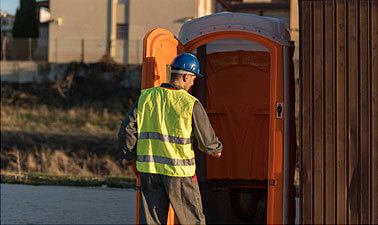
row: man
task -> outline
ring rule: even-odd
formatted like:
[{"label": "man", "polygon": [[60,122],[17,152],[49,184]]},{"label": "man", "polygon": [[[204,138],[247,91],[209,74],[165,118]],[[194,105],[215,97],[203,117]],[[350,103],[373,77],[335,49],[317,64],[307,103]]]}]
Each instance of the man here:
[{"label": "man", "polygon": [[197,76],[203,77],[199,72],[199,62],[195,56],[186,52],[176,57],[172,65],[171,78],[170,83],[165,83],[158,87],[142,90],[141,95],[122,123],[118,136],[122,158],[122,164],[126,166],[132,164],[136,157],[136,167],[140,174],[141,187],[140,214],[140,224],[163,224],[167,223],[168,208],[171,203],[180,224],[205,224],[205,218],[203,213],[201,197],[195,173],[195,158],[193,148],[193,133],[197,140],[200,150],[215,157],[221,157],[222,145],[215,135],[203,106],[198,100],[187,92],[192,86]]}]

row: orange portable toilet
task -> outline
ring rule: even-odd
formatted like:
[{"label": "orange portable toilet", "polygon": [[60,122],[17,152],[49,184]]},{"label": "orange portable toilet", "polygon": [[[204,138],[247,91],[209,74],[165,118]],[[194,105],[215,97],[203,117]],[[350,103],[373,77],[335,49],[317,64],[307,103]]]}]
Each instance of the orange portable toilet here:
[{"label": "orange portable toilet", "polygon": [[[205,216],[208,223],[266,223],[271,224],[294,223],[295,215],[295,191],[294,187],[295,147],[294,90],[293,65],[292,58],[294,48],[283,22],[277,19],[241,13],[218,13],[189,21],[183,25],[177,38],[169,31],[159,28],[150,31],[144,38],[142,81],[142,89],[158,86],[170,79],[170,64],[179,53],[189,52],[197,55],[201,64],[201,72],[206,78],[196,80],[192,92],[204,105],[216,133],[224,145],[222,158],[213,158],[196,151],[197,175],[199,180]],[[167,224],[176,223],[173,210],[170,208]],[[139,191],[137,191],[137,208],[136,223],[139,224]],[[137,187],[140,182],[137,177]]]}]

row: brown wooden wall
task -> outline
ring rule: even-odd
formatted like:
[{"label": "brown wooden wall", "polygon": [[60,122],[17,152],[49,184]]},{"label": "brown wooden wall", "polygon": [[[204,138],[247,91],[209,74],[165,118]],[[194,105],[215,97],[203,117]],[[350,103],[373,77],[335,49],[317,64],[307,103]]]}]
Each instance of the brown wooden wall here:
[{"label": "brown wooden wall", "polygon": [[301,158],[300,223],[349,223],[378,224],[378,87],[377,56],[378,0],[299,0],[300,24],[300,128]]}]

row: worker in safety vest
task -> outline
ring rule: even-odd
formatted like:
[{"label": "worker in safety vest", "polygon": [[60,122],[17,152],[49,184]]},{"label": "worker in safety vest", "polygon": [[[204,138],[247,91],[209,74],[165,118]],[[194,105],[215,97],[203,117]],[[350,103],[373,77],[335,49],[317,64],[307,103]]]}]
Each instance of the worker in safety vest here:
[{"label": "worker in safety vest", "polygon": [[143,90],[138,100],[129,112],[126,118],[122,123],[118,136],[122,159],[122,163],[125,167],[131,164],[136,160],[136,167],[140,174],[141,185],[140,190],[140,223],[145,224],[167,224],[167,216],[170,202],[180,224],[205,224],[205,217],[203,213],[201,197],[198,183],[195,173],[196,167],[193,146],[193,136],[197,139],[199,150],[215,157],[221,157],[222,143],[218,140],[210,123],[205,110],[201,103],[193,96],[187,92],[193,84],[197,76],[204,77],[199,72],[199,62],[193,54],[183,53],[176,57],[171,67],[171,81],[160,86]]}]

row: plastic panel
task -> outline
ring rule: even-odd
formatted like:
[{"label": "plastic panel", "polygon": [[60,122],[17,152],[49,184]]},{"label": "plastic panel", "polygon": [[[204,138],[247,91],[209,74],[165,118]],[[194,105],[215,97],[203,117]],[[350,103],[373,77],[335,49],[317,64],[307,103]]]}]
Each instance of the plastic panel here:
[{"label": "plastic panel", "polygon": [[219,160],[208,156],[207,163],[207,179],[223,179],[266,180],[268,179],[269,123],[269,68],[270,58],[269,53],[263,52],[240,52],[215,53],[207,56],[208,62],[207,66],[208,70],[207,75],[207,112],[217,135],[224,144],[223,156]]}]

